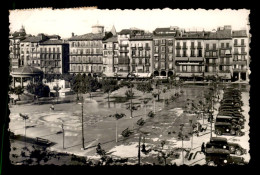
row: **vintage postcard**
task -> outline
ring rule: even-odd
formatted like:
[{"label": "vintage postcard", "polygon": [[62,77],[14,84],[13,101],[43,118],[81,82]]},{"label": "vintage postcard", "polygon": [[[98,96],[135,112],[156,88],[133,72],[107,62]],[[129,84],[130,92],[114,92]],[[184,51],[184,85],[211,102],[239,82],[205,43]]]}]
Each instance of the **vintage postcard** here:
[{"label": "vintage postcard", "polygon": [[232,165],[247,165],[250,160],[249,130],[249,110],[250,86],[249,82],[250,68],[249,44],[251,39],[249,18],[250,10],[242,9],[206,10],[202,9],[192,10],[165,9],[135,10],[102,10],[94,8],[60,9],[43,8],[37,9],[9,10],[10,27],[9,42],[10,77],[11,81],[9,95],[10,122],[8,131],[10,132],[10,160],[13,165],[85,165],[89,166],[118,165],[186,165],[191,166],[198,165],[219,166]]}]

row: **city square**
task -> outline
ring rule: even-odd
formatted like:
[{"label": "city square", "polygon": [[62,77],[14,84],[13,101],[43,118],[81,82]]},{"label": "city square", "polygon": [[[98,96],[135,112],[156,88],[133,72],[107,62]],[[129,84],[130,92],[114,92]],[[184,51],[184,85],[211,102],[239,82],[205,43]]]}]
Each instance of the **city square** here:
[{"label": "city square", "polygon": [[249,106],[250,90],[249,79],[250,47],[249,21],[246,21],[245,29],[237,30],[231,25],[225,25],[211,31],[192,31],[173,26],[165,28],[159,27],[150,32],[136,28],[123,29],[117,33],[115,26],[105,32],[105,27],[98,23],[91,26],[92,32],[78,36],[72,32],[70,37],[65,39],[57,35],[52,35],[41,33],[35,36],[27,33],[24,26],[10,34],[10,101],[9,105],[10,113],[9,131],[10,135],[10,159],[12,164],[19,165],[27,164],[32,165],[40,164],[69,165],[172,165],[199,165],[220,166],[232,164],[245,165],[250,161],[249,146]]}]

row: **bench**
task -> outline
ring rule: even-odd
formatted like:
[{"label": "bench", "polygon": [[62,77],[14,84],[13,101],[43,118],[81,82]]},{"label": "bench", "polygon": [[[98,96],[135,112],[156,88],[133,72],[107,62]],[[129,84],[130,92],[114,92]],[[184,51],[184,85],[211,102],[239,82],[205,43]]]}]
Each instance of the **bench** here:
[{"label": "bench", "polygon": [[38,137],[36,137],[36,143],[46,145],[50,145],[51,143],[49,140]]}]

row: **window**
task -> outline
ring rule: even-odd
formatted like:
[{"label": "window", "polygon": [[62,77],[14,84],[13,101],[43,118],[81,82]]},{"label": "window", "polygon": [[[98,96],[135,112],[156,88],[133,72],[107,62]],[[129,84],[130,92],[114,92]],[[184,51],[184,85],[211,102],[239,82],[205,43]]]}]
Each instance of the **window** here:
[{"label": "window", "polygon": [[191,51],[191,55],[189,56],[194,57],[195,57],[195,50],[192,49]]},{"label": "window", "polygon": [[165,54],[161,54],[161,59],[165,59]]},{"label": "window", "polygon": [[216,57],[217,56],[217,52],[213,52],[213,56]]},{"label": "window", "polygon": [[206,56],[209,57],[210,53],[209,55],[209,52],[206,52]]},{"label": "window", "polygon": [[181,56],[186,57],[187,57],[186,50],[183,50],[183,55]]},{"label": "window", "polygon": [[180,47],[180,42],[177,42],[177,46]]},{"label": "window", "polygon": [[221,48],[224,48],[224,43],[221,43]]},{"label": "window", "polygon": [[165,45],[165,39],[162,39],[161,41],[161,45]]},{"label": "window", "polygon": [[202,50],[200,48],[198,51],[198,57],[202,57]]},{"label": "window", "polygon": [[238,54],[236,53],[238,53],[238,48],[234,48],[234,53]]},{"label": "window", "polygon": [[159,44],[159,40],[154,40],[154,43],[157,47]]},{"label": "window", "polygon": [[161,62],[161,69],[165,69],[165,62]]},{"label": "window", "polygon": [[209,44],[206,44],[206,50],[209,50]]},{"label": "window", "polygon": [[155,67],[157,70],[158,66],[158,63],[155,63]]},{"label": "window", "polygon": [[213,46],[213,50],[216,50],[216,44],[214,42]]},{"label": "window", "polygon": [[234,40],[234,45],[235,45],[239,44],[237,43],[237,39]]},{"label": "window", "polygon": [[187,66],[182,66],[182,72],[187,72]]},{"label": "window", "polygon": [[173,49],[170,45],[168,48],[168,52],[172,53],[173,51]]},{"label": "window", "polygon": [[168,57],[169,61],[172,61],[172,54],[169,54]]},{"label": "window", "polygon": [[176,54],[177,57],[180,57],[180,50],[176,50],[177,53]]},{"label": "window", "polygon": [[245,53],[245,48],[243,46],[241,49],[241,53]]},{"label": "window", "polygon": [[158,53],[158,46],[156,46],[155,49],[155,53]]},{"label": "window", "polygon": [[201,42],[198,42],[198,48],[201,48]]},{"label": "window", "polygon": [[161,48],[161,52],[165,52],[165,47],[163,45]]},{"label": "window", "polygon": [[196,48],[194,46],[194,42],[191,42],[191,48]]},{"label": "window", "polygon": [[241,39],[241,44],[243,47],[244,43],[244,39]]},{"label": "window", "polygon": [[173,40],[168,40],[168,45],[173,45]]},{"label": "window", "polygon": [[226,43],[226,48],[229,48],[229,43]]},{"label": "window", "polygon": [[193,64],[191,67],[191,72],[195,72],[195,66]]},{"label": "window", "polygon": [[183,48],[186,48],[186,42],[183,42]]}]

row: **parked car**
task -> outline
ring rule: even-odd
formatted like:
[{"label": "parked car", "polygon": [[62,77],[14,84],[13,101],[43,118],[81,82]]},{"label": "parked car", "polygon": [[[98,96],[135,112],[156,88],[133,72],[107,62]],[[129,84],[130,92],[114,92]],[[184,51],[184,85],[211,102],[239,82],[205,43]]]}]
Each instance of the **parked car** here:
[{"label": "parked car", "polygon": [[231,154],[235,154],[239,156],[245,154],[247,154],[247,150],[243,148],[242,148],[240,144],[228,142],[230,153]]},{"label": "parked car", "polygon": [[246,163],[243,157],[231,156],[230,154],[226,153],[206,153],[206,161],[207,165],[212,166],[222,166],[234,164],[241,165],[245,165]]},{"label": "parked car", "polygon": [[220,153],[224,154],[224,153],[228,154],[230,153],[229,148],[229,144],[228,146],[227,140],[226,138],[216,137],[212,137],[209,142],[206,143],[205,153]]},{"label": "parked car", "polygon": [[231,124],[232,123],[225,122],[215,122],[215,134],[218,135],[235,135],[240,136],[244,135],[244,131],[243,133],[239,127],[236,127]]},{"label": "parked car", "polygon": [[[218,122],[226,122],[230,123],[234,126],[239,127],[241,127],[242,130],[244,127],[244,122],[241,118],[241,121],[240,119],[236,117],[221,115],[219,115],[217,116],[215,121]],[[239,126],[236,126],[237,125]]]}]

